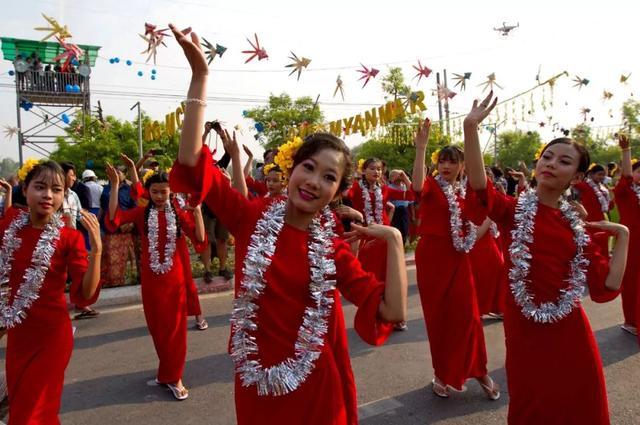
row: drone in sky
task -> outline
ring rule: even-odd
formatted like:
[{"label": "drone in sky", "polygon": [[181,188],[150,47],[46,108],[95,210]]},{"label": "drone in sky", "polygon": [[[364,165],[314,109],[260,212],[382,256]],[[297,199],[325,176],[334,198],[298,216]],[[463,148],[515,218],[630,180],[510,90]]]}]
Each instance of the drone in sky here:
[{"label": "drone in sky", "polygon": [[493,30],[499,32],[504,36],[508,36],[512,30],[513,30],[519,27],[519,22],[515,25],[509,25],[505,22],[504,21],[502,26],[497,28],[495,27],[494,26]]}]

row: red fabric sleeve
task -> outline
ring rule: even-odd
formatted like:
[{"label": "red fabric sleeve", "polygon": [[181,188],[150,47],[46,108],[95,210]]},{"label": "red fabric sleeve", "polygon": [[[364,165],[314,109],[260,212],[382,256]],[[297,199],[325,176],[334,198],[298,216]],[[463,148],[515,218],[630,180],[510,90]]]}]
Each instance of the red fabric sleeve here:
[{"label": "red fabric sleeve", "polygon": [[139,181],[134,184],[131,187],[130,192],[130,198],[136,202],[141,198],[144,198],[149,199],[146,195],[144,187],[140,181]]},{"label": "red fabric sleeve", "polygon": [[409,190],[404,191],[392,188],[386,186],[387,194],[387,200],[399,200],[414,201],[415,197],[413,191]]},{"label": "red fabric sleeve", "polygon": [[487,185],[486,189],[475,191],[473,195],[469,196],[465,205],[467,211],[474,211],[472,219],[475,220],[484,214],[498,225],[509,225],[514,216],[517,199],[501,193],[497,191],[491,182],[487,180]]},{"label": "red fabric sleeve", "polygon": [[172,192],[181,193],[187,193],[191,195],[189,199],[189,204],[194,207],[202,203],[210,190],[213,183],[211,176],[211,171],[214,167],[213,159],[210,151],[207,146],[203,146],[197,163],[195,167],[191,167],[181,164],[177,159],[174,163],[170,175],[170,186]]},{"label": "red fabric sleeve", "polygon": [[605,284],[609,271],[609,264],[608,253],[603,253],[599,244],[592,241],[585,250],[585,256],[590,262],[587,271],[587,283],[589,290],[589,295],[594,302],[601,303],[607,302],[616,298],[620,291],[612,291],[606,288]]},{"label": "red fabric sleeve", "polygon": [[631,187],[633,180],[632,176],[621,176],[619,180],[614,189],[615,198],[620,199],[625,198],[629,196],[635,196],[635,195]]},{"label": "red fabric sleeve", "polygon": [[373,274],[363,270],[359,261],[355,258],[347,244],[341,240],[335,240],[335,261],[337,273],[336,279],[338,288],[345,298],[358,307],[354,321],[354,328],[362,339],[370,345],[382,345],[393,331],[393,324],[383,320],[378,316],[379,305],[383,297],[385,287],[383,283],[376,280]]},{"label": "red fabric sleeve", "polygon": [[2,234],[11,223],[14,218],[23,210],[15,207],[11,206],[0,220],[0,232],[2,232]]},{"label": "red fabric sleeve", "polygon": [[86,250],[84,240],[82,234],[77,230],[69,228],[65,230],[66,237],[65,238],[65,256],[67,260],[67,270],[71,280],[71,285],[69,291],[70,302],[81,308],[94,304],[97,300],[100,292],[101,282],[99,284],[93,296],[89,299],[85,299],[82,294],[82,283],[86,272],[88,268],[88,254]]},{"label": "red fabric sleeve", "polygon": [[135,223],[140,215],[144,216],[145,207],[138,207],[131,209],[127,210],[117,209],[115,216],[113,220],[110,219],[110,215],[107,210],[105,216],[105,226],[109,232],[116,232],[120,226],[130,223]]},{"label": "red fabric sleeve", "polygon": [[246,226],[249,221],[245,221],[247,215],[252,211],[251,202],[236,190],[232,188],[229,181],[217,167],[213,166],[210,153],[208,147],[204,146],[202,150],[196,166],[192,167],[185,166],[176,161],[171,172],[170,182],[172,191],[191,194],[190,202],[192,206],[198,205],[204,201],[222,223],[232,234],[237,235],[242,228]]},{"label": "red fabric sleeve", "polygon": [[177,207],[176,206],[176,210],[181,229],[185,234],[191,241],[195,251],[198,253],[201,253],[205,251],[209,244],[207,235],[205,230],[204,241],[197,241],[195,227],[196,227],[194,215],[192,211],[183,210]]},{"label": "red fabric sleeve", "polygon": [[267,192],[268,193],[266,185],[264,182],[255,180],[253,177],[249,176],[246,179],[247,188],[251,191],[256,193],[257,195],[261,197],[266,196]]}]

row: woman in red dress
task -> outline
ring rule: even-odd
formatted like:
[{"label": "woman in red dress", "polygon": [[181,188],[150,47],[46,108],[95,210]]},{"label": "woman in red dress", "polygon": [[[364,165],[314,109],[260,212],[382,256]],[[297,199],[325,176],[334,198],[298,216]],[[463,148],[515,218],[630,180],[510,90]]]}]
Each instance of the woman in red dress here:
[{"label": "woman in red dress", "polygon": [[[403,171],[401,177],[408,189],[404,191],[391,188],[382,182],[383,166],[382,160],[375,158],[368,158],[363,165],[363,174],[362,178],[354,182],[349,191],[343,195],[351,201],[352,208],[360,213],[364,219],[364,223],[368,225],[373,223],[377,224],[390,225],[390,220],[387,214],[386,204],[391,200],[414,200],[412,191],[407,190],[411,187],[411,182]],[[384,280],[386,275],[386,247],[383,241],[376,239],[366,239],[361,242],[358,253],[358,257],[364,269],[375,274],[380,281]]]},{"label": "woman in red dress", "polygon": [[[589,168],[585,179],[574,183],[574,187],[580,194],[580,202],[584,207],[587,213],[586,221],[591,222],[604,220],[608,220],[608,213],[613,207],[613,202],[608,189],[603,183],[606,173],[605,169],[601,164],[596,164]],[[589,231],[595,243],[599,244],[603,252],[608,254],[609,246],[608,247],[609,236],[603,232]]]},{"label": "woman in red dress", "polygon": [[505,274],[506,301],[504,319],[506,350],[506,368],[510,400],[508,418],[508,424],[609,425],[607,398],[601,360],[596,342],[580,300],[586,287],[594,302],[606,302],[617,297],[627,259],[628,229],[624,226],[606,221],[587,223],[588,227],[614,235],[617,240],[611,259],[588,236],[578,213],[563,195],[572,182],[580,179],[590,162],[588,153],[583,146],[568,138],[555,139],[545,146],[536,165],[537,188],[522,192],[517,199],[500,194],[487,182],[477,130],[478,126],[496,105],[492,92],[479,105],[476,100],[464,123],[466,168],[471,188],[477,191],[472,201],[475,209],[484,209],[492,220],[509,228],[509,255],[506,259]]},{"label": "woman in red dress", "polygon": [[614,190],[616,204],[619,210],[621,222],[629,228],[630,236],[629,255],[622,285],[622,300],[624,319],[622,329],[638,336],[637,328],[638,324],[637,318],[640,314],[640,294],[638,290],[640,283],[640,162],[632,163],[628,137],[621,135],[618,140],[622,151],[622,158],[621,162],[622,174]]},{"label": "woman in red dress", "polygon": [[6,368],[9,399],[10,425],[59,424],[58,414],[64,381],[64,373],[70,359],[73,344],[72,329],[64,293],[68,276],[71,280],[70,295],[72,305],[86,306],[96,303],[100,273],[101,243],[98,219],[92,214],[82,210],[82,222],[90,237],[91,253],[87,254],[82,234],[77,230],[66,227],[57,211],[62,207],[64,193],[64,174],[60,166],[51,160],[34,166],[24,180],[24,190],[28,207],[27,211],[11,208],[0,222],[2,245],[0,249],[0,280],[9,286],[0,292],[0,326],[8,329]]},{"label": "woman in red dress", "polygon": [[[238,424],[357,424],[357,401],[348,352],[345,325],[338,290],[358,307],[354,328],[368,344],[381,344],[392,331],[391,322],[404,321],[406,310],[406,276],[401,235],[395,228],[373,224],[366,228],[354,224],[352,236],[362,235],[384,237],[388,246],[386,283],[378,282],[372,274],[363,271],[346,242],[335,236],[333,228],[334,216],[326,207],[347,184],[350,173],[349,150],[340,139],[326,133],[310,135],[293,156],[288,183],[288,197],[248,199],[225,183],[220,171],[211,166],[210,154],[196,133],[203,121],[208,69],[197,36],[185,37],[188,31],[180,32],[171,25],[174,35],[184,50],[193,72],[187,100],[178,160],[173,166],[171,180],[174,190],[191,193],[191,202],[205,201],[236,238],[236,249],[235,292],[230,349],[235,365],[235,395]],[[232,159],[234,169],[241,170],[238,146],[234,138],[226,136],[223,142]]]},{"label": "woman in red dress", "polygon": [[490,315],[494,318],[500,318],[503,310],[503,300],[501,287],[504,263],[503,254],[499,242],[501,235],[497,225],[487,218],[478,229],[478,238],[469,255],[480,315]]},{"label": "woman in red dress", "polygon": [[[169,175],[161,170],[148,178],[145,183],[145,188],[149,193],[150,201],[146,207],[138,207],[127,211],[118,209],[117,191],[110,194],[108,225],[115,228],[127,223],[135,223],[141,238],[141,283],[142,299],[146,321],[159,359],[156,381],[159,385],[166,385],[178,400],[186,399],[189,393],[182,381],[187,345],[186,320],[188,313],[187,294],[187,285],[192,279],[189,253],[186,243],[185,234],[192,240],[197,251],[203,250],[207,243],[200,208],[195,207],[192,215],[176,207],[170,199]],[[107,173],[112,187],[118,187],[120,177],[112,166],[108,164]]]},{"label": "woman in red dress", "polygon": [[448,397],[451,390],[462,391],[465,381],[470,378],[477,379],[487,396],[496,401],[500,396],[498,385],[488,375],[486,366],[487,358],[483,331],[468,253],[476,242],[477,230],[475,225],[467,221],[465,210],[465,184],[458,181],[463,167],[463,155],[460,149],[448,146],[440,150],[437,161],[438,177],[425,177],[425,156],[431,122],[426,118],[416,137],[416,156],[413,170],[413,189],[419,193],[421,221],[419,232],[421,236],[416,249],[417,280],[432,358],[434,373],[432,390],[440,397]]}]

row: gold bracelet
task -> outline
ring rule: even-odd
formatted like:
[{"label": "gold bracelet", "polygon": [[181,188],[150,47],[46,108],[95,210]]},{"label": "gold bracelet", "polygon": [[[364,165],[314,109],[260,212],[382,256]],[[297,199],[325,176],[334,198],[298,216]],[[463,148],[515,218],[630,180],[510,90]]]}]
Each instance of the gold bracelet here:
[{"label": "gold bracelet", "polygon": [[205,107],[207,106],[207,102],[201,99],[195,98],[187,98],[184,102],[186,103],[184,104],[194,103],[199,105]]},{"label": "gold bracelet", "polygon": [[631,149],[629,146],[628,148],[624,148],[623,147],[622,152],[626,152],[631,151]]}]

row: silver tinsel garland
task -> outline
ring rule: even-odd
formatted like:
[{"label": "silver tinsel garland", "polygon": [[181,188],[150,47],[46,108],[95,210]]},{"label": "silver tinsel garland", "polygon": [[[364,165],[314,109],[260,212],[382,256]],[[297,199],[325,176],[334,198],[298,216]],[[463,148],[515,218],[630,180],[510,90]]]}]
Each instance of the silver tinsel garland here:
[{"label": "silver tinsel garland", "polygon": [[530,272],[532,256],[528,245],[534,242],[535,219],[538,207],[538,198],[536,192],[531,189],[520,194],[515,211],[514,222],[514,228],[512,232],[512,242],[509,249],[512,266],[509,272],[509,276],[511,292],[523,315],[527,318],[539,323],[551,323],[560,321],[570,313],[580,302],[585,290],[586,274],[586,267],[590,264],[582,252],[590,240],[578,215],[566,199],[561,199],[559,208],[564,217],[568,222],[574,234],[574,240],[576,247],[576,254],[570,264],[570,275],[567,281],[570,286],[560,291],[560,295],[556,303],[546,302],[539,305],[535,305],[533,295],[529,292],[528,285],[530,281],[527,278]]},{"label": "silver tinsel garland", "polygon": [[379,184],[374,184],[374,188],[375,216],[371,206],[371,198],[370,193],[368,189],[362,181],[359,182],[362,191],[364,204],[364,208],[365,218],[366,224],[383,224],[383,214],[382,216],[383,203],[382,190]]},{"label": "silver tinsel garland", "polygon": [[500,232],[496,223],[492,221],[490,225],[490,229],[489,229],[493,238],[497,238],[500,236]]},{"label": "silver tinsel garland", "polygon": [[314,307],[306,307],[295,345],[295,356],[286,359],[276,365],[265,369],[260,362],[258,346],[254,334],[258,329],[257,316],[258,306],[256,302],[263,293],[266,286],[264,275],[271,263],[275,250],[276,242],[283,226],[286,207],[286,199],[273,203],[268,207],[256,224],[255,230],[252,235],[243,266],[243,277],[238,294],[234,302],[231,320],[232,330],[231,355],[243,386],[247,387],[255,385],[259,396],[277,396],[287,394],[297,389],[307,378],[313,370],[316,361],[320,356],[328,328],[328,322],[334,303],[333,294],[336,283],[334,277],[336,273],[335,262],[332,256],[333,252],[334,222],[333,215],[328,207],[323,210],[322,218],[315,218],[310,227],[310,235],[308,253],[311,280],[309,286],[310,295],[314,302]]},{"label": "silver tinsel garland", "polygon": [[9,225],[4,234],[0,251],[0,326],[4,328],[11,328],[21,323],[27,316],[26,312],[39,297],[39,292],[55,252],[57,242],[60,237],[60,230],[65,224],[57,214],[53,215],[42,232],[32,255],[31,264],[26,270],[23,276],[24,280],[16,292],[11,305],[9,303],[11,292],[9,281],[15,252],[21,245],[22,241],[16,234],[29,223],[29,213],[21,212]]},{"label": "silver tinsel garland", "polygon": [[594,192],[599,202],[601,207],[601,211],[604,213],[608,213],[609,209],[610,200],[610,196],[609,192],[607,188],[600,184],[596,184],[591,178],[587,178],[586,182],[591,188]]},{"label": "silver tinsel garland", "polygon": [[148,250],[150,258],[150,268],[156,274],[164,274],[171,270],[173,263],[173,258],[176,248],[177,230],[176,217],[168,201],[164,208],[166,220],[166,229],[167,235],[164,250],[164,261],[160,263],[158,244],[159,237],[158,208],[152,207],[149,212],[147,227],[148,227]]},{"label": "silver tinsel garland", "polygon": [[466,182],[456,183],[456,187],[453,186],[438,174],[435,179],[442,190],[447,200],[450,214],[450,225],[453,245],[456,251],[467,253],[473,248],[477,239],[477,231],[478,227],[470,221],[467,222],[467,234],[463,237],[463,221],[461,217],[461,210],[456,196],[456,192],[460,193],[460,198],[465,199],[466,195]]}]

